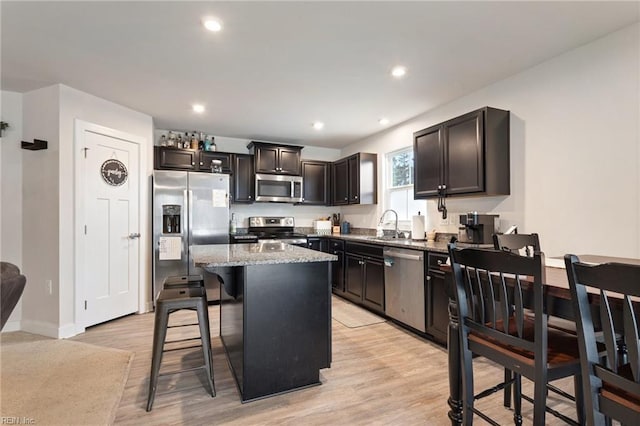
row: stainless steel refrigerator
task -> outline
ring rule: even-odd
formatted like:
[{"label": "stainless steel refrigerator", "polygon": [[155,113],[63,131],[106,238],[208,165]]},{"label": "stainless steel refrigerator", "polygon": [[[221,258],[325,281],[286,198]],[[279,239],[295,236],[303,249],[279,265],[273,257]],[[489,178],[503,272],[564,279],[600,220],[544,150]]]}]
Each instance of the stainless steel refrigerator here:
[{"label": "stainless steel refrigerator", "polygon": [[219,300],[219,283],[201,269],[194,266],[188,248],[193,245],[216,244],[229,243],[229,175],[194,172],[153,170],[153,245],[154,249],[153,268],[153,286],[154,302],[167,277],[200,275],[204,277],[209,301]]}]

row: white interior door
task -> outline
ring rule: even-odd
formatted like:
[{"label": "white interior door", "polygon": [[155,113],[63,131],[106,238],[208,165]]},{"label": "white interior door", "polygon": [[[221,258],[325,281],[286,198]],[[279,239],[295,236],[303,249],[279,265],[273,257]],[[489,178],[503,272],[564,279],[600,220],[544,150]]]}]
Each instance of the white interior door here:
[{"label": "white interior door", "polygon": [[117,132],[106,129],[96,132],[83,127],[79,146],[85,152],[80,157],[84,191],[79,195],[83,197],[84,224],[82,246],[83,254],[76,258],[83,263],[78,266],[80,284],[84,298],[84,315],[80,316],[85,327],[113,319],[137,311],[139,290],[139,244],[140,240],[139,219],[139,201],[140,183],[139,164],[140,146],[137,142],[125,139]]}]

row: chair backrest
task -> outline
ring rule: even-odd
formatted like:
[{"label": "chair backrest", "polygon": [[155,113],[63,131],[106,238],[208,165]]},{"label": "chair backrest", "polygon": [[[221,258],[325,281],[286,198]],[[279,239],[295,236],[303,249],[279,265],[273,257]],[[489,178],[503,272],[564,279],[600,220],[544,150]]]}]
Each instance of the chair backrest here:
[{"label": "chair backrest", "polygon": [[[449,244],[449,250],[455,285],[455,292],[458,304],[458,311],[462,333],[477,331],[502,343],[534,353],[536,362],[540,362],[546,365],[547,355],[547,316],[544,309],[543,284],[545,279],[544,270],[544,254],[536,251],[531,258],[506,251],[471,248],[461,249]],[[533,291],[533,303],[526,306],[528,310],[534,312],[535,331],[533,336],[524,336],[524,324],[525,320],[523,291]]]},{"label": "chair backrest", "polygon": [[[584,389],[585,407],[588,424],[605,424],[604,416],[618,420],[624,424],[638,424],[640,417],[640,350],[637,317],[640,294],[640,266],[618,263],[609,263],[597,265],[581,263],[576,255],[567,254],[564,259],[576,317]],[[600,358],[595,333],[597,326],[602,328],[606,350],[606,357]],[[621,338],[628,354],[624,357],[620,357]],[[591,305],[587,286],[597,289],[598,294],[591,294]],[[593,310],[599,314],[594,316]]]},{"label": "chair backrest", "polygon": [[530,234],[493,234],[494,248],[497,250],[509,251],[518,254],[518,253],[523,254],[519,251],[524,250],[525,255],[529,257],[533,256],[533,253],[541,251],[538,234],[534,233]]}]

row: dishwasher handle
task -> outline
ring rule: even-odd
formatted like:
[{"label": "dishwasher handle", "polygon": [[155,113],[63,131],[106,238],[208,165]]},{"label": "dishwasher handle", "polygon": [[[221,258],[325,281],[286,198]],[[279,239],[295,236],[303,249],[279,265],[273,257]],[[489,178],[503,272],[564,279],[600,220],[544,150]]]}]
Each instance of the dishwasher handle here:
[{"label": "dishwasher handle", "polygon": [[422,254],[417,255],[415,254],[409,254],[405,252],[401,251],[391,250],[386,250],[385,249],[384,254],[385,257],[389,257],[409,260],[418,261],[423,261],[423,257],[424,258]]}]

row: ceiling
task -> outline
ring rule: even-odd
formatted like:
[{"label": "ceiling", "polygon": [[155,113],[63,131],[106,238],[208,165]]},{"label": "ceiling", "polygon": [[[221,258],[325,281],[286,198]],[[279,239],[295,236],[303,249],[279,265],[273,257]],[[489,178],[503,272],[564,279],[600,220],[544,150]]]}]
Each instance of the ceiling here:
[{"label": "ceiling", "polygon": [[[22,93],[58,82],[153,116],[156,129],[196,130],[222,136],[339,148],[384,129],[377,120],[386,116],[393,125],[640,20],[639,2],[325,2],[1,2],[1,89]],[[217,34],[204,30],[200,19],[212,15],[223,21],[223,30]],[[392,79],[390,69],[399,63],[409,70],[403,79]],[[207,109],[202,115],[192,112],[191,104],[201,102]],[[318,132],[310,126],[317,120],[325,122],[325,128]]]}]

